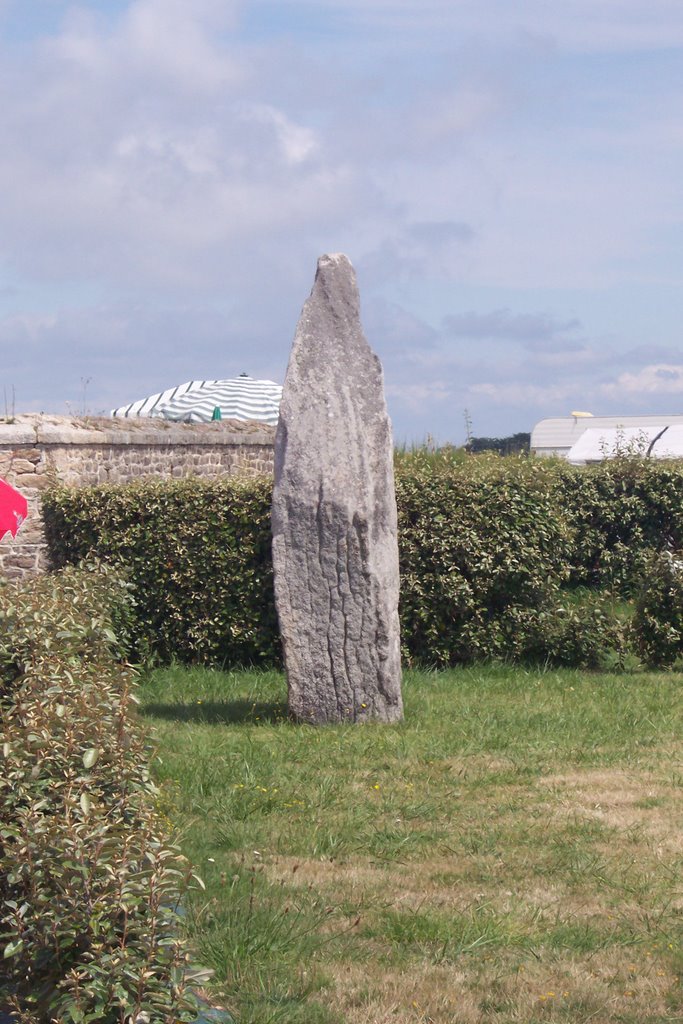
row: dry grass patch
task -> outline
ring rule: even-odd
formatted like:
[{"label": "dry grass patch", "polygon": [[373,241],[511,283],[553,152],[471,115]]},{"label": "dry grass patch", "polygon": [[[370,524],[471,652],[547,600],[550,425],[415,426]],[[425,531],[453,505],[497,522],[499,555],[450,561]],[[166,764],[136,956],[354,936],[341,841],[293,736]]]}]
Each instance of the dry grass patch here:
[{"label": "dry grass patch", "polygon": [[396,884],[396,871],[389,867],[380,871],[375,864],[357,858],[352,861],[338,860],[334,858],[308,858],[286,857],[278,855],[264,865],[264,870],[273,882],[286,885],[294,889],[314,887],[340,899],[342,895],[348,900],[359,898],[365,900],[378,891],[393,891]]},{"label": "dry grass patch", "polygon": [[564,813],[598,821],[621,832],[638,831],[653,845],[672,854],[683,853],[683,792],[671,775],[667,778],[655,772],[612,769],[564,773],[543,778],[540,784],[553,792],[555,813]]},{"label": "dry grass patch", "polygon": [[408,973],[384,965],[379,969],[374,965],[360,967],[356,965],[334,965],[330,971],[333,986],[330,993],[336,1005],[340,1007],[343,1020],[348,1024],[395,1024],[399,1022],[414,1024],[431,1020],[447,1022],[476,1020],[477,1003],[476,996],[469,995],[467,973],[458,969],[423,965],[415,968]]},{"label": "dry grass patch", "polygon": [[546,1021],[605,1024],[620,1022],[676,1021],[682,1019],[671,1006],[676,1004],[679,978],[658,966],[656,961],[634,959],[625,965],[617,954],[610,952],[586,960],[550,963],[528,960],[522,962],[510,956],[489,956],[481,962],[466,961],[463,966],[413,965],[410,971],[387,967],[337,965],[331,969],[333,1002],[340,1007],[343,1020],[349,1024],[484,1024],[493,1021],[523,1024]]},{"label": "dry grass patch", "polygon": [[[605,676],[492,669],[407,677],[405,723],[398,727],[300,728],[267,711],[282,699],[280,676],[198,674],[163,680],[166,710],[158,725],[162,748],[161,778],[177,783],[172,801],[188,824],[185,848],[208,886],[187,917],[200,959],[215,970],[215,1000],[227,1004],[239,1024],[542,1024],[683,1024],[681,796],[682,677]],[[264,709],[252,722],[233,714],[230,701]],[[213,710],[204,722],[189,711],[208,702]],[[161,707],[157,694],[150,693],[150,707]]]},{"label": "dry grass patch", "polygon": [[[315,890],[360,918],[354,954],[363,966],[328,957],[325,970],[334,985],[322,998],[350,1024],[427,1021],[472,1024],[493,1020],[514,1022],[551,1021],[638,1022],[683,1020],[680,979],[674,966],[680,925],[681,891],[680,837],[675,821],[681,790],[663,774],[619,769],[587,769],[542,777],[511,794],[500,784],[470,805],[465,789],[450,840],[470,828],[494,828],[501,845],[496,854],[455,851],[390,863],[362,856],[331,858],[274,857],[264,867],[273,882]],[[480,759],[482,771],[509,771],[508,762]],[[521,828],[536,841],[520,843],[520,810],[524,805],[530,811]]]}]

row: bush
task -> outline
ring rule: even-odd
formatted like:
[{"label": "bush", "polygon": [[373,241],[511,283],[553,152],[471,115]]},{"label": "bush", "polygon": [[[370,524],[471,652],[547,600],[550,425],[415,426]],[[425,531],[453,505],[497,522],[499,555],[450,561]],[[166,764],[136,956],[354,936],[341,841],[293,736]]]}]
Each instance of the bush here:
[{"label": "bush", "polygon": [[135,616],[132,589],[124,576],[104,564],[88,564],[77,569],[70,567],[58,575],[33,579],[29,584],[18,588],[5,583],[0,590],[0,676],[5,688],[32,668],[58,658],[73,668],[96,661],[125,661],[130,652]]},{"label": "bush", "polygon": [[[601,632],[608,647],[621,644],[618,626],[608,628],[609,608],[604,607],[595,621],[557,610],[567,605],[560,591],[580,586],[634,594],[645,560],[668,544],[683,548],[683,465],[623,457],[590,467],[573,467],[563,460],[470,455],[458,450],[425,448],[396,454],[396,471],[401,579],[400,617],[405,661],[443,666],[490,658],[526,658],[546,645],[551,658],[569,659],[572,648],[583,665],[597,657]],[[124,566],[135,588],[137,607],[132,636],[140,658],[149,647],[164,662],[175,659],[223,665],[280,664],[281,657],[273,595],[270,526],[271,480],[158,481],[129,486],[54,490],[44,498],[47,537],[56,566],[93,555]],[[582,651],[579,633],[586,628],[594,637]]]},{"label": "bush", "polygon": [[643,661],[651,667],[670,667],[683,653],[683,556],[666,550],[652,556],[646,566],[641,583],[641,588],[636,601],[636,608],[632,627],[636,646]]},{"label": "bush", "polygon": [[54,566],[59,567],[93,556],[123,567],[135,588],[137,616],[133,639],[138,658],[151,649],[163,661],[177,660],[236,665],[279,663],[280,647],[274,603],[270,543],[270,507],[272,483],[269,479],[243,480],[226,478],[213,481],[154,481],[127,486],[74,489],[60,488],[46,495],[43,504],[47,535]]},{"label": "bush", "polygon": [[157,793],[149,777],[147,745],[135,717],[135,675],[129,666],[116,663],[122,645],[112,628],[112,617],[127,622],[126,585],[109,568],[71,569],[35,580],[25,587],[0,587],[0,663],[3,671],[0,698],[0,745],[3,767],[0,783],[0,937],[4,948],[0,971],[2,990],[21,1011],[25,1024],[111,1024],[133,1020],[144,1011],[152,1024],[187,1019],[191,1004],[184,994],[183,965],[174,910],[188,874],[187,864],[167,839],[165,827],[155,809]]},{"label": "bush", "polygon": [[611,598],[600,595],[588,594],[588,599],[580,602],[571,599],[573,595],[564,593],[561,600],[550,606],[533,613],[523,632],[524,644],[518,655],[520,660],[554,666],[593,668],[604,668],[610,665],[622,667],[629,652],[628,630],[613,610]]},{"label": "bush", "polygon": [[645,565],[652,553],[670,546],[683,547],[683,463],[670,461],[657,462],[641,458],[620,457],[587,467],[575,467],[563,464],[558,475],[559,499],[574,528],[576,541],[571,560],[571,583],[595,587],[609,587],[622,594],[632,595],[637,588]]},{"label": "bush", "polygon": [[[151,482],[129,487],[103,487],[81,490],[57,489],[47,496],[44,506],[51,552],[57,565],[91,554],[124,565],[135,586],[139,617],[135,642],[149,643],[162,660],[193,660],[236,665],[279,663],[280,651],[273,595],[270,544],[271,480]],[[538,607],[552,596],[565,576],[571,536],[548,481],[548,467],[522,458],[511,460],[423,456],[419,452],[398,461],[397,486],[402,583],[401,614],[406,659],[442,665],[504,655],[510,645],[505,619],[510,608]]]},{"label": "bush", "polygon": [[525,650],[535,618],[529,614],[555,602],[562,582],[567,578],[569,557],[573,542],[572,530],[556,498],[555,465],[522,458],[477,457],[469,460],[423,457],[417,455],[400,461],[397,476],[401,578],[401,619],[406,659],[443,666],[486,658],[510,658]]}]

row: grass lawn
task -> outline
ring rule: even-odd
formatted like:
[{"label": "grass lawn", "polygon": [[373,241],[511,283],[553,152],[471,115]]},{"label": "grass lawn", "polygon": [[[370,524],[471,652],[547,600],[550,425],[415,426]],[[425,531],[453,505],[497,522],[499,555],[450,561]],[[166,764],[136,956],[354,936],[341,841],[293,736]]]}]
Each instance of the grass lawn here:
[{"label": "grass lawn", "polygon": [[215,970],[212,999],[228,1008],[240,1024],[335,1024],[535,1022],[650,1024],[683,1020],[683,676],[674,673],[617,675],[488,667],[442,673],[408,673],[404,683],[405,721],[401,726],[345,726],[316,729],[287,722],[285,681],[280,674],[176,669],[154,671],[142,686],[143,713],[156,732],[164,804],[183,832],[183,846],[208,888],[194,895],[187,919],[199,961]]}]

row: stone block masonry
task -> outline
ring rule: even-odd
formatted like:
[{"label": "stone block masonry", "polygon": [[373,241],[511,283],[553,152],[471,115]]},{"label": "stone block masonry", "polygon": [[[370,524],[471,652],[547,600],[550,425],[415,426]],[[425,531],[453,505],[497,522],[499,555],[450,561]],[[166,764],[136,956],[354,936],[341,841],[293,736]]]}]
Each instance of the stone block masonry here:
[{"label": "stone block masonry", "polygon": [[0,542],[0,577],[17,578],[46,571],[48,562],[41,507],[41,494],[53,481],[73,486],[88,486],[106,483],[123,484],[146,478],[169,478],[273,475],[274,428],[265,424],[226,420],[203,424],[182,424],[154,419],[77,418],[27,414],[0,423],[0,476],[26,496],[29,506],[28,516],[14,540],[8,533]]}]

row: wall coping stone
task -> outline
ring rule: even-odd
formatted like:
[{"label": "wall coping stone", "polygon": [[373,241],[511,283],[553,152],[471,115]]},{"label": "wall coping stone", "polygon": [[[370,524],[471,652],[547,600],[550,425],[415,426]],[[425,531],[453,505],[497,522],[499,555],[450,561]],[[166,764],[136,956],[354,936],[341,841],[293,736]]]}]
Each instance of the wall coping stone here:
[{"label": "wall coping stone", "polygon": [[8,421],[0,421],[0,449],[22,445],[152,445],[157,446],[198,445],[202,446],[247,445],[273,447],[275,428],[267,424],[250,421],[224,420],[197,424],[179,423],[158,418],[72,417],[41,414],[20,414]]}]

